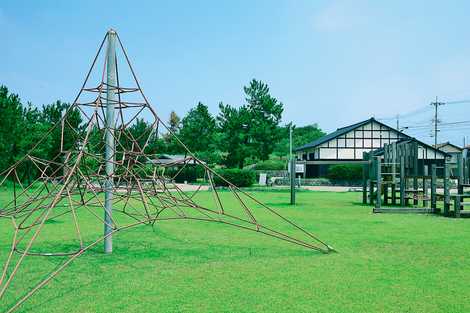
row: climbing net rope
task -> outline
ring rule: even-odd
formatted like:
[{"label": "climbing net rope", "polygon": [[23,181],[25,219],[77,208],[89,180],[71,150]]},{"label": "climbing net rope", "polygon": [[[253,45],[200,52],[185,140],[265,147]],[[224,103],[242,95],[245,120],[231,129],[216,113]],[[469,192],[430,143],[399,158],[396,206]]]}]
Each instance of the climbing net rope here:
[{"label": "climbing net rope", "polygon": [[[7,198],[2,198],[0,204],[0,220],[10,220],[13,232],[10,249],[0,273],[0,307],[2,311],[13,312],[84,253],[98,245],[117,232],[142,225],[154,225],[157,221],[188,220],[214,222],[273,237],[296,245],[326,253],[333,250],[325,242],[226,180],[197,158],[158,116],[144,95],[120,38],[116,35],[119,51],[124,59],[128,74],[127,80],[130,87],[125,88],[116,66],[116,85],[109,85],[106,80],[107,62],[104,58],[102,70],[96,65],[102,56],[109,31],[101,43],[77,97],[58,123],[50,129],[48,135],[54,132],[60,132],[60,152],[52,159],[41,158],[38,152],[47,140],[48,136],[37,142],[30,152],[0,175],[0,186],[11,186],[13,191]],[[31,286],[11,303],[4,302],[7,291],[18,274],[26,258],[36,256],[53,256],[62,257],[63,261],[52,271]],[[159,136],[170,136],[186,151],[184,157],[170,161],[161,159],[148,152],[148,145]],[[57,219],[67,219],[73,226],[74,245],[65,245],[61,247],[46,244],[48,233],[44,234],[44,228],[62,227],[53,223]],[[105,96],[111,89],[117,97],[112,102],[116,114],[112,134],[115,144],[114,153],[110,159],[103,152],[106,147],[105,134],[108,126],[105,111],[110,100]],[[85,235],[79,215],[85,212],[111,231],[90,241]],[[206,184],[192,185],[189,191],[187,185],[176,183],[174,179],[188,167],[198,167],[203,172]],[[113,199],[113,215],[107,219],[102,216],[105,209],[104,193],[108,179],[113,181],[111,192]],[[139,117],[149,119],[151,127],[137,135],[129,130]],[[215,178],[223,181],[233,200],[228,204],[214,185]],[[203,190],[212,194],[212,205],[201,204],[197,196]],[[281,223],[293,231],[288,233],[275,229]],[[110,176],[106,171],[106,165],[111,161],[115,170]],[[92,75],[97,75],[99,83],[93,86],[89,85]],[[76,119],[78,113],[84,122],[77,126]],[[113,57],[118,65],[118,53]],[[25,179],[34,173],[34,179]]]}]

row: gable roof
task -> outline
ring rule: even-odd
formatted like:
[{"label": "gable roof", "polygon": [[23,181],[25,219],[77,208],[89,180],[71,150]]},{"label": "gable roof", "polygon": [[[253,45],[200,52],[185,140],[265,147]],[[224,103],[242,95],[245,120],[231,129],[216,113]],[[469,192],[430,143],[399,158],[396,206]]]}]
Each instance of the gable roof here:
[{"label": "gable roof", "polygon": [[345,127],[339,128],[334,132],[326,135],[316,140],[302,146],[294,148],[294,151],[299,151],[307,149],[316,147],[335,138],[343,135],[351,131],[369,123],[372,122],[378,123],[379,125],[384,126],[401,134],[407,138],[412,138],[407,135],[389,126],[378,121],[374,117]]},{"label": "gable roof", "polygon": [[434,146],[438,149],[441,149],[446,146],[451,146],[461,151],[464,149],[460,147],[449,142],[443,142],[445,143],[440,143],[436,145],[432,145]]}]

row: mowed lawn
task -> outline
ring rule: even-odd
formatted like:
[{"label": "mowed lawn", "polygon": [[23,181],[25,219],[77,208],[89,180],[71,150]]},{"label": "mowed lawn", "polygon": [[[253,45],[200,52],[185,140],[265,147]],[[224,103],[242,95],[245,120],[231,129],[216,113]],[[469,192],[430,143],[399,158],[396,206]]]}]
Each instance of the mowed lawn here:
[{"label": "mowed lawn", "polygon": [[[361,193],[298,192],[296,206],[288,205],[289,195],[287,191],[252,192],[257,198],[317,235],[335,248],[339,252],[326,255],[255,233],[251,233],[227,226],[202,222],[158,222],[155,227],[143,226],[118,233],[114,238],[114,254],[105,256],[100,245],[83,255],[55,279],[24,304],[18,312],[289,312],[470,312],[470,219],[455,219],[429,215],[403,215],[371,214],[371,208],[360,204]],[[28,257],[6,296],[0,303],[1,312],[50,270],[55,268],[64,258]],[[74,242],[62,233],[73,233],[72,223],[60,221],[46,225],[51,229],[47,238],[40,238],[46,247],[72,249]],[[10,247],[11,226],[7,219],[0,222],[0,260],[3,264]],[[90,240],[100,234],[102,227],[95,219],[83,214],[79,218],[82,225],[85,239]],[[211,193],[205,192],[199,196],[198,201],[212,203]],[[222,201],[234,201],[228,192],[221,192]],[[287,226],[281,223],[278,229],[287,231]],[[263,216],[263,211],[258,208],[254,211]]]}]

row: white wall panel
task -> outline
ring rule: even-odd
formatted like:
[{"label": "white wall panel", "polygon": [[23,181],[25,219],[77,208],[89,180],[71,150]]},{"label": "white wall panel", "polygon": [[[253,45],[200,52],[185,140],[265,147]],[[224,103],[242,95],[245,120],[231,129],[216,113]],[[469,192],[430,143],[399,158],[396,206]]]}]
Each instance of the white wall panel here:
[{"label": "white wall panel", "polygon": [[354,149],[339,149],[338,152],[338,158],[341,159],[353,159],[355,158]]},{"label": "white wall panel", "polygon": [[320,158],[323,159],[336,159],[336,149],[321,148],[320,151]]}]

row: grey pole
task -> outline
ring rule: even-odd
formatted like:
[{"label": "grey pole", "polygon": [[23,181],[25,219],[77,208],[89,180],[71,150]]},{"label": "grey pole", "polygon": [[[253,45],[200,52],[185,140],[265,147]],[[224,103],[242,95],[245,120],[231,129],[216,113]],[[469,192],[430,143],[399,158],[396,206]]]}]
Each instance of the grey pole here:
[{"label": "grey pole", "polygon": [[382,182],[382,178],[381,161],[380,157],[376,157],[376,176],[377,174],[376,181],[376,186],[377,190],[376,197],[376,203],[375,207],[378,209],[382,208],[381,207],[381,200]]},{"label": "grey pole", "polygon": [[433,212],[436,212],[437,206],[437,197],[436,193],[437,187],[437,169],[436,164],[432,164],[431,167],[431,208]]},{"label": "grey pole", "polygon": [[117,84],[116,75],[116,32],[112,29],[108,31],[107,41],[108,43],[106,56],[107,62],[107,84],[106,107],[105,149],[106,167],[105,197],[104,228],[104,234],[105,238],[104,243],[104,253],[112,253],[112,236],[111,234],[113,230],[112,223],[112,206],[114,182],[113,178],[114,174],[115,145],[114,130],[115,128],[114,113],[116,101],[116,88]]},{"label": "grey pole", "polygon": [[292,124],[291,122],[290,129],[290,185],[291,191],[290,204],[293,205],[295,204],[295,174],[296,170],[295,165],[295,160],[293,156],[292,147]]}]

